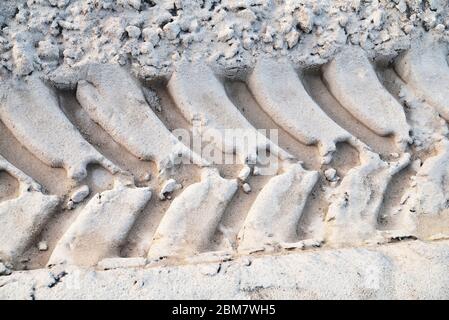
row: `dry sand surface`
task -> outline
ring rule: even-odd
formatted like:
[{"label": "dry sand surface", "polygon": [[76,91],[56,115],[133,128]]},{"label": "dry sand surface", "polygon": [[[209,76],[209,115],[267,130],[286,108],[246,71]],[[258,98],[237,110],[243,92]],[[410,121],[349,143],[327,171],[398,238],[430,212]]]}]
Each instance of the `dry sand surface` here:
[{"label": "dry sand surface", "polygon": [[153,0],[6,0],[0,2],[0,299],[142,298],[348,299],[449,299],[449,131],[449,6],[446,0],[280,0],[205,0],[201,1]]}]

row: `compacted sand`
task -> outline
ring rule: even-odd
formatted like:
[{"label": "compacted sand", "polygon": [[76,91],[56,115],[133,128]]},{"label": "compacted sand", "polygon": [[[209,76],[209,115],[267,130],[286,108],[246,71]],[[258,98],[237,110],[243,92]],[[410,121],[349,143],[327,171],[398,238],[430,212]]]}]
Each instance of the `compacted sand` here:
[{"label": "compacted sand", "polygon": [[32,1],[2,1],[0,11],[0,298],[40,299],[81,298],[309,298],[448,298],[447,273],[449,250],[449,146],[447,122],[449,118],[449,8],[446,1],[324,1],[285,1],[251,0],[240,1],[36,0]]}]

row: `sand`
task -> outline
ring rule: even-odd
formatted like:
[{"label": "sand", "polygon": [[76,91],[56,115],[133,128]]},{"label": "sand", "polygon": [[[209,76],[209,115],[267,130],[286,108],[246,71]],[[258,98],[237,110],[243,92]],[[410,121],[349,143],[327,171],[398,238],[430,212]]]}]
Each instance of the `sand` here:
[{"label": "sand", "polygon": [[[0,8],[0,239],[0,298],[40,299],[73,298],[308,298],[389,298],[447,298],[447,241],[449,237],[449,142],[448,138],[449,102],[449,8],[446,1],[318,1],[248,1],[31,0],[27,1],[2,1]],[[376,277],[360,281],[356,274],[372,274]],[[62,284],[74,282],[77,287],[75,291]],[[195,280],[203,284],[194,290]]]}]

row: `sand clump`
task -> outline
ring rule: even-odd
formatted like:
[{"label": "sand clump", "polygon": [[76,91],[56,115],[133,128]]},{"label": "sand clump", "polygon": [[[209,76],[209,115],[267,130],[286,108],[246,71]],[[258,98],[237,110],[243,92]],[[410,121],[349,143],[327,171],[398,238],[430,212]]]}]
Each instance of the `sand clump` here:
[{"label": "sand clump", "polygon": [[447,40],[449,22],[448,3],[443,0],[402,0],[386,1],[382,0],[362,1],[356,0],[276,1],[270,0],[140,1],[96,0],[92,1],[6,0],[1,3],[0,69],[3,74],[27,75],[35,71],[41,71],[46,75],[60,66],[74,66],[88,62],[109,63],[130,66],[139,77],[145,79],[169,75],[178,60],[185,56],[194,59],[206,58],[209,63],[230,71],[253,65],[257,56],[289,56],[294,62],[306,65],[321,64],[329,59],[346,43],[360,46],[372,56],[383,55],[390,56],[410,47],[411,39],[417,37],[422,30],[431,30]]}]

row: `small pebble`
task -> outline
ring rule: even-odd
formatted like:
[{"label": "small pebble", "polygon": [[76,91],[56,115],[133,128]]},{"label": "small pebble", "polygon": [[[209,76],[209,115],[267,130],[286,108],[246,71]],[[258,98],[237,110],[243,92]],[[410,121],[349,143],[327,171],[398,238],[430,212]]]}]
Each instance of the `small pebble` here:
[{"label": "small pebble", "polygon": [[244,182],[245,181],[246,181],[249,176],[251,172],[251,168],[248,166],[244,166],[244,168],[240,171],[238,175],[238,179]]},{"label": "small pebble", "polygon": [[251,191],[251,187],[248,183],[244,183],[242,186],[244,192],[246,193],[250,193]]},{"label": "small pebble", "polygon": [[160,192],[159,197],[161,200],[170,199],[169,196],[169,194],[183,187],[179,184],[173,179],[168,179],[163,185]]},{"label": "small pebble", "polygon": [[338,180],[338,178],[336,174],[336,170],[334,168],[330,168],[326,170],[325,169],[324,174],[327,180],[333,182],[337,180]]},{"label": "small pebble", "polygon": [[70,199],[67,203],[67,206],[66,206],[68,210],[73,210],[75,207],[75,205],[73,201],[71,200]]},{"label": "small pebble", "polygon": [[72,194],[70,198],[71,201],[73,201],[73,203],[79,203],[81,202],[89,195],[90,191],[88,186],[87,185],[83,185],[75,190]]},{"label": "small pebble", "polygon": [[126,27],[126,29],[127,32],[129,37],[132,38],[138,38],[141,34],[141,29],[135,26],[130,26]]},{"label": "small pebble", "polygon": [[48,249],[48,247],[47,242],[43,241],[42,241],[38,243],[38,247],[39,251],[47,251]]}]

